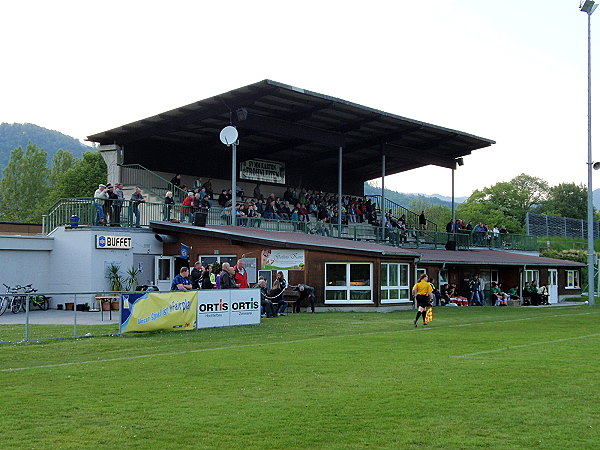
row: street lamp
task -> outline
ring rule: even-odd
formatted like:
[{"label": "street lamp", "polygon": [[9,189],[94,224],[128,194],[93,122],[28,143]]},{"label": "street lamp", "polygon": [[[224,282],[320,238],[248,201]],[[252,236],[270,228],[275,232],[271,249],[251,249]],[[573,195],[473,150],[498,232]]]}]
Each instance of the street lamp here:
[{"label": "street lamp", "polygon": [[221,130],[220,135],[220,139],[222,143],[228,146],[232,146],[232,193],[231,216],[233,226],[237,226],[236,205],[237,190],[236,181],[236,145],[238,137],[238,132],[236,128],[232,126],[226,126]]},{"label": "street lamp", "polygon": [[589,305],[594,305],[594,244],[593,221],[592,172],[593,168],[591,138],[591,16],[598,5],[592,0],[580,1],[580,10],[588,15],[588,157],[587,161],[588,169],[588,195],[587,202],[588,214],[587,218],[588,226],[588,298]]}]

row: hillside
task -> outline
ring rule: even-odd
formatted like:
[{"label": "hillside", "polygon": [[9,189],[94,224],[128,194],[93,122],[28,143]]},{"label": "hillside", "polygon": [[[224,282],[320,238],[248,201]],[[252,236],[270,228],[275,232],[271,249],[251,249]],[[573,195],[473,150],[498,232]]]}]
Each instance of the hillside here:
[{"label": "hillside", "polygon": [[0,171],[4,169],[8,163],[11,151],[20,146],[24,149],[30,141],[46,151],[50,162],[53,156],[59,149],[71,151],[75,157],[80,157],[87,150],[91,148],[83,144],[75,138],[66,135],[57,131],[51,130],[29,123],[22,124],[16,123],[11,124],[7,123],[0,123]]},{"label": "hillside", "polygon": [[[451,198],[439,196],[427,196],[422,194],[402,193],[386,189],[385,190],[385,196],[390,200],[400,205],[408,208],[411,202],[416,199],[423,199],[433,205],[438,205],[451,207]],[[381,195],[381,188],[373,186],[365,182],[364,187],[365,195]],[[467,197],[458,197],[454,199],[456,204],[466,201]]]}]

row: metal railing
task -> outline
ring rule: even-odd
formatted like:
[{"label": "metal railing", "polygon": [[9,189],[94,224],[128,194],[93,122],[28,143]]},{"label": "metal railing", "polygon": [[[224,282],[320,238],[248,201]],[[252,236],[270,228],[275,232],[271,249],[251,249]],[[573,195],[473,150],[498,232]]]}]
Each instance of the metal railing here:
[{"label": "metal railing", "polygon": [[164,198],[167,191],[173,192],[174,198],[182,200],[187,196],[187,192],[154,172],[138,164],[128,164],[126,165],[121,165],[121,182],[127,186],[140,186],[144,191],[149,192],[160,198]]},{"label": "metal railing", "polygon": [[[116,297],[121,305],[120,295],[124,293],[137,294],[141,292],[117,292],[109,291],[101,292],[95,291],[93,292],[47,292],[31,294],[22,294],[26,297],[24,314],[20,312],[16,314],[5,312],[0,318],[0,344],[28,343],[29,342],[68,339],[98,336],[108,336],[120,334],[119,324],[120,310],[108,311],[102,309],[102,301],[96,300],[97,295]],[[30,298],[42,295],[53,299],[53,303],[64,302],[65,309],[61,310],[52,309],[44,310],[32,309]],[[72,304],[73,310],[66,310],[67,304]],[[79,308],[86,305],[87,309]],[[43,320],[37,320],[43,316]],[[110,318],[114,311],[115,315]]]},{"label": "metal railing", "polygon": [[[406,226],[411,229],[420,229],[419,220],[419,214],[410,210],[405,207],[400,205],[386,197],[383,206],[381,203],[382,196],[376,194],[372,195],[365,195],[365,198],[370,199],[375,205],[380,215],[391,210],[393,218],[399,219],[403,214],[406,219]],[[437,231],[438,227],[436,223],[426,219],[426,231]]]},{"label": "metal railing", "polygon": [[[456,241],[456,249],[485,248],[512,250],[539,251],[537,237],[517,234],[496,234],[490,232],[448,233],[431,230],[408,229],[405,233],[396,228],[378,227],[364,223],[348,223],[339,228],[337,224],[316,221],[302,222],[287,220],[280,220],[255,217],[238,217],[238,226],[271,231],[297,232],[360,241],[372,242],[395,246],[423,248],[445,248],[448,241]],[[44,233],[48,233],[60,226],[65,225],[73,227],[100,225],[98,211],[101,207],[106,219],[104,224],[109,226],[136,227],[148,227],[151,221],[169,221],[174,218],[184,223],[194,223],[195,207],[183,207],[180,202],[170,206],[162,203],[143,202],[138,204],[129,200],[108,202],[99,206],[93,198],[74,198],[61,200],[50,209],[44,220]],[[206,219],[206,225],[231,225],[231,210],[216,206],[208,209]]]}]

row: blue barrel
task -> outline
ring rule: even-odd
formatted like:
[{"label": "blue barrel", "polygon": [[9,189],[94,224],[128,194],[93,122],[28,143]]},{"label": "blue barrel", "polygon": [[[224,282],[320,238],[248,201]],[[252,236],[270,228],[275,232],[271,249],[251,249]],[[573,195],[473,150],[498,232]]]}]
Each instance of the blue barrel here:
[{"label": "blue barrel", "polygon": [[74,228],[78,227],[80,221],[80,217],[76,215],[72,215],[70,219],[70,224],[72,228]]}]

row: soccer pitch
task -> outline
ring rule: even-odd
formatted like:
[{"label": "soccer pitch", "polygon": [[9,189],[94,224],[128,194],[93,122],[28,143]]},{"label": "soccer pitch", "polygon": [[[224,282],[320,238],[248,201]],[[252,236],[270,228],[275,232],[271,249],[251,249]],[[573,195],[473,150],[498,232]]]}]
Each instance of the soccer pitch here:
[{"label": "soccer pitch", "polygon": [[0,440],[1,448],[260,448],[600,448],[599,380],[600,308],[577,306],[545,308],[436,308],[434,320],[428,327],[413,327],[414,312],[301,314],[266,320],[259,326],[145,334],[0,346],[0,369],[2,430]]}]

